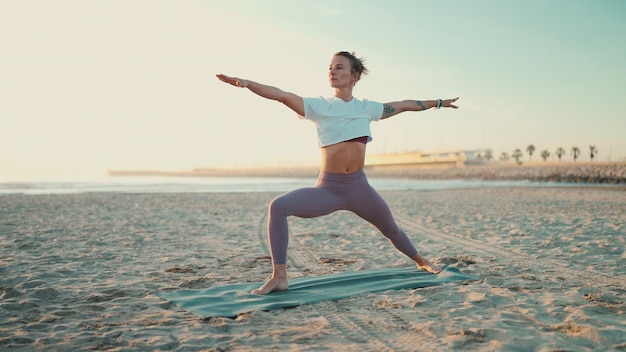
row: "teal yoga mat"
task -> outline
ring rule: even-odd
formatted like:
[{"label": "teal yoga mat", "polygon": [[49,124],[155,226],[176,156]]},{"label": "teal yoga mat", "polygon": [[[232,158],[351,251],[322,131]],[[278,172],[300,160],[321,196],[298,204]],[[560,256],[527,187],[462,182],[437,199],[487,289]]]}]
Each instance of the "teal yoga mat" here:
[{"label": "teal yoga mat", "polygon": [[336,300],[379,291],[405,289],[412,289],[437,285],[447,282],[462,280],[475,280],[479,278],[462,274],[457,268],[447,267],[437,275],[418,270],[414,267],[348,272],[318,276],[304,277],[290,280],[289,290],[273,293],[269,295],[253,295],[248,292],[261,286],[263,282],[236,284],[215,287],[204,289],[181,290],[157,293],[157,296],[177,306],[194,314],[204,317],[216,316],[235,317],[239,314],[251,311],[268,310],[314,303],[329,300]]}]

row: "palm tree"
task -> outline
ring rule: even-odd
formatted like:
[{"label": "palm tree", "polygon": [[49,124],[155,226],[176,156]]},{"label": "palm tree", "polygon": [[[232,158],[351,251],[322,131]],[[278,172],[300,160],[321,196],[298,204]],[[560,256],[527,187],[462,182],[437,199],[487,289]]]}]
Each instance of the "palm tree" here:
[{"label": "palm tree", "polygon": [[485,152],[484,158],[488,161],[491,161],[489,160],[493,159],[493,151],[491,149],[487,149]]},{"label": "palm tree", "polygon": [[572,147],[571,151],[574,161],[575,163],[580,153],[580,149],[577,147]]},{"label": "palm tree", "polygon": [[535,150],[535,146],[531,144],[527,146],[526,151],[528,152],[529,156],[529,161],[530,161]]},{"label": "palm tree", "polygon": [[508,161],[510,158],[508,154],[509,153],[503,152],[502,152],[499,158],[500,161]]},{"label": "palm tree", "polygon": [[559,161],[561,161],[562,156],[565,155],[565,151],[562,147],[558,147],[560,148],[557,148],[556,152],[557,158],[558,156]]},{"label": "palm tree", "polygon": [[595,157],[597,153],[598,155],[598,151],[596,147],[594,146],[589,146],[590,150],[590,158],[592,163],[594,158]]},{"label": "palm tree", "polygon": [[548,160],[546,159],[550,156],[550,152],[547,150],[543,150],[541,154],[542,159],[543,157],[544,162]]},{"label": "palm tree", "polygon": [[512,155],[512,156],[516,161],[519,165],[520,164],[522,163],[521,159],[523,156],[523,154],[521,150],[519,149],[515,149]]}]

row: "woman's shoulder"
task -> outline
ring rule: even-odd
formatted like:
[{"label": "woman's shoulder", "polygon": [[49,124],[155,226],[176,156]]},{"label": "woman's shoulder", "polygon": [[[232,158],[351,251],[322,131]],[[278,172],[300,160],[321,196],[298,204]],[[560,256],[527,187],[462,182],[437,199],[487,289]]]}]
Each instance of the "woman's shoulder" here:
[{"label": "woman's shoulder", "polygon": [[330,104],[330,99],[322,96],[318,96],[316,97],[304,97],[302,98],[305,105],[315,105],[326,104]]},{"label": "woman's shoulder", "polygon": [[316,97],[303,97],[303,100],[313,102],[322,103],[331,104],[341,99],[339,99],[333,96],[327,97],[322,96],[318,96]]}]

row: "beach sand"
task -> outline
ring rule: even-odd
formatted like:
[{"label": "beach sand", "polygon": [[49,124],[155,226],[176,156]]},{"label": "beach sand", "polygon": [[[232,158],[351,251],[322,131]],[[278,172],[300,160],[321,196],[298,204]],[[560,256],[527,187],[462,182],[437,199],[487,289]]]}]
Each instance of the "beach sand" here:
[{"label": "beach sand", "polygon": [[[234,283],[264,281],[270,273],[265,226],[267,204],[277,193],[149,194],[7,195],[0,198],[0,351],[148,350],[221,351],[280,350],[327,351],[429,351],[485,351],[626,350],[626,188],[613,187],[529,187],[428,191],[381,192],[399,222],[423,255],[442,265],[450,265],[483,279],[465,283],[456,282],[421,289],[388,291],[285,309],[245,313],[235,318],[199,318],[154,296],[156,292],[185,288],[202,288]],[[370,225],[346,211],[315,219],[292,218],[288,273],[292,278],[346,271],[408,266],[413,265]]]}]

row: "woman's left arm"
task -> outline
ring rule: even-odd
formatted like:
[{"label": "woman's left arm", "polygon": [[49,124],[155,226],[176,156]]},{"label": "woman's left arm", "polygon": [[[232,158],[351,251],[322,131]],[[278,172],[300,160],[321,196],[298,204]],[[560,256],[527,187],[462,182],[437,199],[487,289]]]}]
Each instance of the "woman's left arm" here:
[{"label": "woman's left arm", "polygon": [[381,119],[385,119],[406,111],[421,111],[433,108],[443,108],[441,107],[449,108],[458,109],[458,106],[452,104],[460,98],[456,98],[451,99],[425,100],[408,100],[393,102],[385,103]]}]

